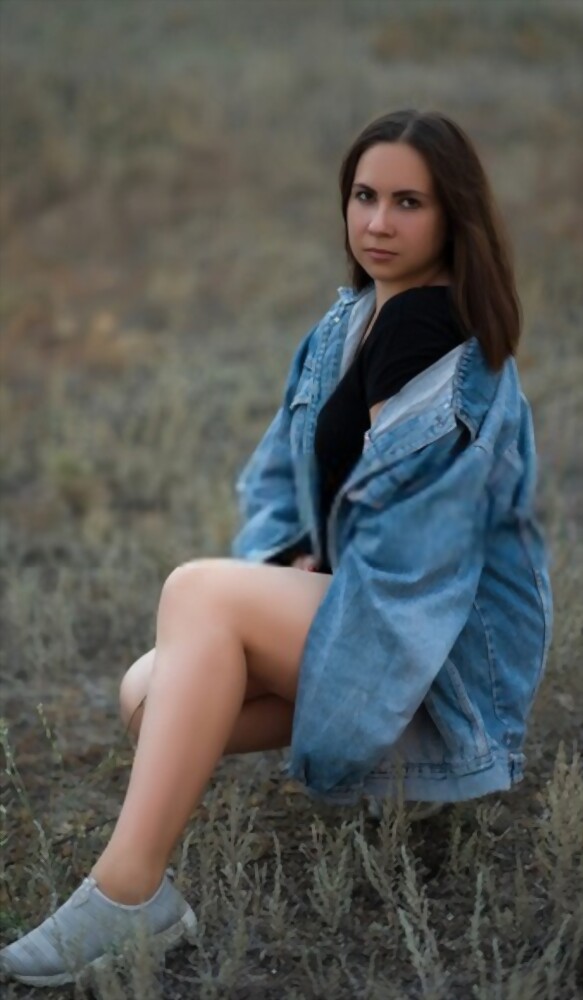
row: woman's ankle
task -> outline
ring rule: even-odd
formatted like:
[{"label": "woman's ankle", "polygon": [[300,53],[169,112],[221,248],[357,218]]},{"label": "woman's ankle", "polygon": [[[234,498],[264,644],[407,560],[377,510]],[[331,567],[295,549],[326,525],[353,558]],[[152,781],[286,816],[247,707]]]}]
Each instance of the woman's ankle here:
[{"label": "woman's ankle", "polygon": [[98,888],[106,897],[114,902],[126,905],[137,905],[148,901],[153,897],[160,886],[164,877],[165,867],[161,871],[149,869],[145,866],[137,870],[133,864],[111,862],[102,856],[93,867],[91,874],[96,881]]}]

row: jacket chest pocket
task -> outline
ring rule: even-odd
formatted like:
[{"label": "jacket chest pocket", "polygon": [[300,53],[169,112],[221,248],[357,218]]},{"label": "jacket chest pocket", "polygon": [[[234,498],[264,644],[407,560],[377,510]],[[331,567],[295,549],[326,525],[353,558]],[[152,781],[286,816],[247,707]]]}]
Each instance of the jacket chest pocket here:
[{"label": "jacket chest pocket", "polygon": [[297,454],[303,450],[303,446],[308,408],[315,392],[315,377],[311,366],[306,363],[303,369],[293,398],[290,404],[290,446],[293,454]]}]

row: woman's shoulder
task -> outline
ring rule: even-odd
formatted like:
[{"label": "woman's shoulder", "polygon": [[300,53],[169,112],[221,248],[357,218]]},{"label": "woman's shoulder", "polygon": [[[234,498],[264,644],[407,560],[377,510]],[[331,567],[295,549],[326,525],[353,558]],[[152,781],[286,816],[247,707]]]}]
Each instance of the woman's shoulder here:
[{"label": "woman's shoulder", "polygon": [[404,291],[392,296],[381,308],[368,338],[372,343],[379,345],[376,350],[385,350],[390,343],[394,349],[399,344],[401,349],[414,352],[425,344],[437,350],[439,343],[452,346],[463,343],[470,336],[460,318],[453,297],[451,285],[424,285],[416,288],[408,288]]},{"label": "woman's shoulder", "polygon": [[436,285],[410,288],[391,297],[381,308],[371,330],[369,337],[370,345],[369,350],[375,350],[372,344],[377,344],[379,350],[384,350],[390,345],[394,350],[398,344],[414,352],[421,347],[425,340],[437,347],[436,338],[443,339],[449,343],[458,343],[466,339],[458,319],[451,295],[450,286]]}]

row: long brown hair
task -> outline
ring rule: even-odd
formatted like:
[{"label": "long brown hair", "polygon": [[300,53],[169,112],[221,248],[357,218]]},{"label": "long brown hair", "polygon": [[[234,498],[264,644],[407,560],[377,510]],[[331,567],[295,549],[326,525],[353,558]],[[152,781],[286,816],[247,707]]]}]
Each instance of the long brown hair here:
[{"label": "long brown hair", "polygon": [[521,308],[517,293],[509,241],[488,180],[472,141],[460,127],[442,113],[433,111],[402,110],[377,118],[359,134],[344,157],[340,172],[341,205],[345,226],[345,246],[350,264],[352,285],[359,292],[371,282],[371,277],[354,258],[349,245],[346,221],[348,204],[358,163],[363,153],[372,146],[384,142],[405,142],[422,155],[431,173],[437,196],[445,212],[448,235],[444,249],[445,263],[452,272],[452,295],[459,319],[469,335],[475,334],[481,345],[489,365],[495,371],[500,370],[508,356],[516,353],[521,331]]}]

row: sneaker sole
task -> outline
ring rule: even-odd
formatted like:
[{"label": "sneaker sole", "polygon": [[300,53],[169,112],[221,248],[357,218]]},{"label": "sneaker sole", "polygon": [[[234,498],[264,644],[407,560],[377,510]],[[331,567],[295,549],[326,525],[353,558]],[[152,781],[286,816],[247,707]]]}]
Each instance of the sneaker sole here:
[{"label": "sneaker sole", "polygon": [[[110,966],[112,959],[110,955],[104,954],[94,959],[76,972],[67,972],[49,976],[32,976],[20,975],[12,973],[8,977],[27,985],[53,987],[68,984],[91,977],[96,972],[104,971]],[[162,955],[186,941],[193,945],[196,939],[197,920],[193,910],[189,906],[178,922],[163,931],[153,935],[153,940]]]}]

